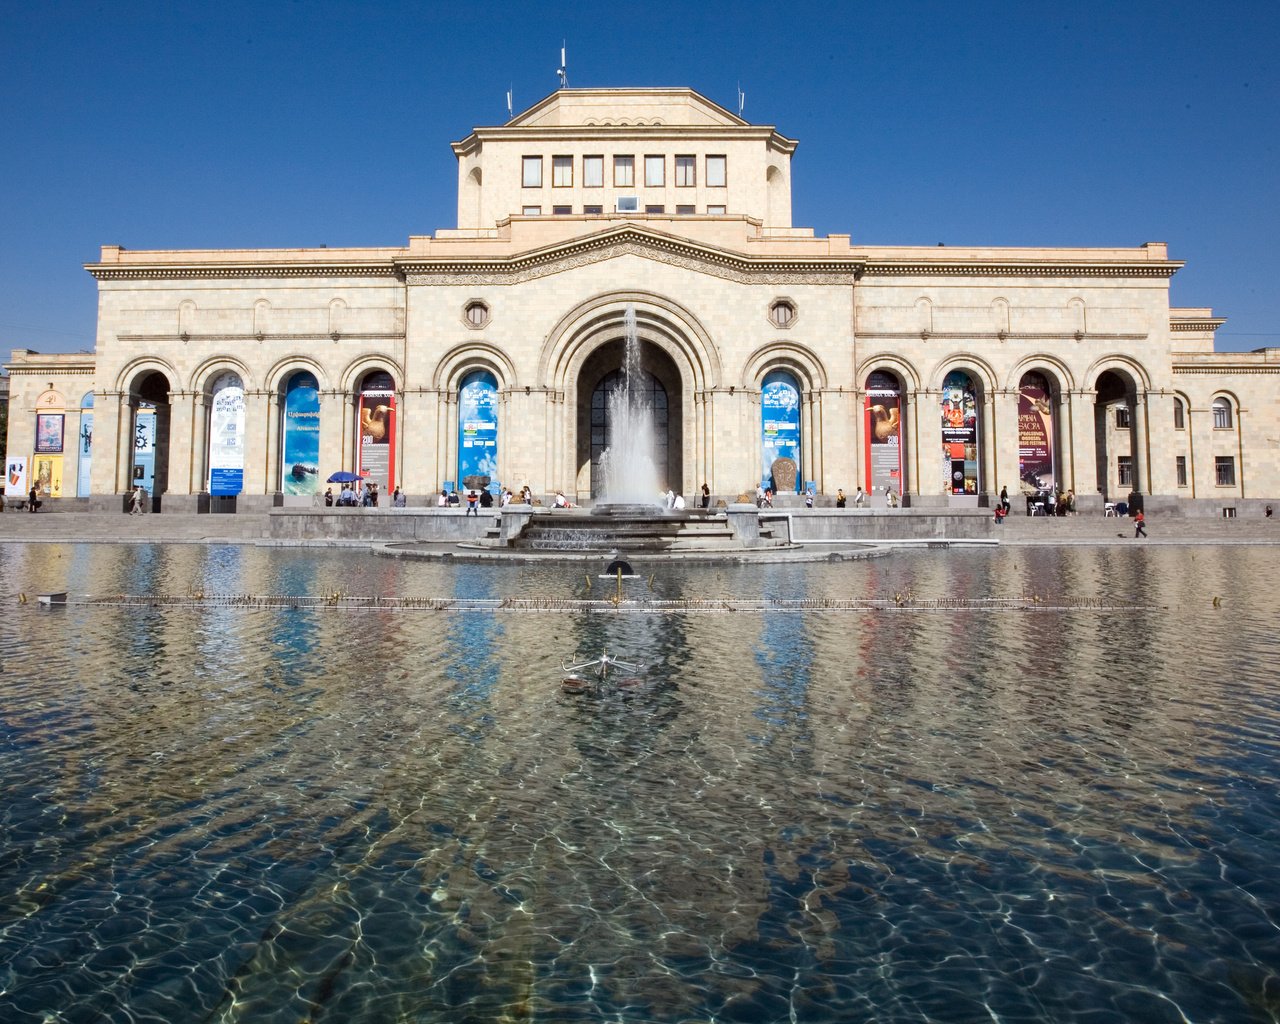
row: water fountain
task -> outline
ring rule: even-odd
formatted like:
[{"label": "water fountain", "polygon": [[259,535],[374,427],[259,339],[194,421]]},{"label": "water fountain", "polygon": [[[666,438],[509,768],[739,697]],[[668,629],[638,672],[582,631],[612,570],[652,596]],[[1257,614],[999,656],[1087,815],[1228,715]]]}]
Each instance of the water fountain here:
[{"label": "water fountain", "polygon": [[624,315],[624,358],[618,385],[608,396],[609,426],[608,446],[599,457],[598,470],[600,475],[599,496],[594,512],[603,515],[656,515],[660,510],[654,500],[659,491],[660,482],[654,460],[654,432],[653,410],[644,388],[639,339],[634,306],[627,304]]}]

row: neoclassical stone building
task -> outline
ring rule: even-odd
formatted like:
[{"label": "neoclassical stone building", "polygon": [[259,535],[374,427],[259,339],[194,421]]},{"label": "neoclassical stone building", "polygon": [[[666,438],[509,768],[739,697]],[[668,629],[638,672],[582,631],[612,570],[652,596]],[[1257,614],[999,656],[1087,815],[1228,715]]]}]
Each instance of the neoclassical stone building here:
[{"label": "neoclassical stone building", "polygon": [[622,364],[625,315],[632,308],[657,421],[657,464],[673,489],[733,496],[764,482],[785,492],[895,491],[912,507],[989,504],[997,495],[1073,490],[1084,511],[1139,492],[1149,504],[1213,513],[1280,495],[1280,349],[1217,354],[1211,310],[1170,308],[1169,281],[1181,266],[1160,242],[1113,250],[873,246],[791,225],[791,160],[797,144],[770,126],[752,125],[689,89],[561,89],[501,126],[477,128],[453,146],[458,165],[458,225],[392,248],[180,251],[131,251],[108,245],[87,269],[99,283],[98,333],[91,357],[14,352],[8,453],[51,494],[112,509],[136,482],[162,497],[161,510],[203,508],[234,496],[237,509],[312,502],[332,471],[366,472],[386,492],[398,485],[417,503],[468,479],[591,501],[610,427],[606,395]]}]

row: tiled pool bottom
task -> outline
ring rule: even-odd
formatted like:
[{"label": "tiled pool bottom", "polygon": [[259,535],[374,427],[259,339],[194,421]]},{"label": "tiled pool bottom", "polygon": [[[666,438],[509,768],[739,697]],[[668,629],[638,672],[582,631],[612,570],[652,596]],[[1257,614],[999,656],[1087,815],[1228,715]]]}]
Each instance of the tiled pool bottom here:
[{"label": "tiled pool bottom", "polygon": [[[1274,1021],[1280,1011],[1280,799],[1277,794],[1279,554],[1274,549],[922,552],[863,564],[668,569],[634,585],[658,596],[957,597],[1103,595],[1128,611],[795,612],[689,616],[437,613],[383,610],[85,607],[52,610],[17,604],[16,592],[387,594],[428,597],[590,593],[580,568],[422,566],[360,555],[251,549],[0,546],[0,767],[5,789],[0,814],[0,1019],[7,1021]],[[572,652],[606,650],[651,662],[648,685],[629,695],[569,696],[559,691],[560,662]]]}]

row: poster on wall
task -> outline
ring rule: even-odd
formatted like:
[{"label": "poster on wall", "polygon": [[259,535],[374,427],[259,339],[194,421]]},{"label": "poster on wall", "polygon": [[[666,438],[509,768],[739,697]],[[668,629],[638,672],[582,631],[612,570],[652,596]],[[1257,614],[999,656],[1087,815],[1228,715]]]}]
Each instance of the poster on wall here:
[{"label": "poster on wall", "polygon": [[214,384],[210,421],[209,450],[209,494],[214,495],[238,495],[243,487],[245,407],[245,395],[239,377],[228,373]]},{"label": "poster on wall", "polygon": [[390,493],[394,485],[392,453],[394,449],[395,425],[395,399],[388,374],[377,375],[386,379],[387,387],[381,387],[381,380],[376,384],[367,384],[359,398],[359,418],[360,432],[357,471],[377,483],[382,493]]},{"label": "poster on wall", "polygon": [[458,479],[466,487],[468,478],[488,477],[490,490],[497,488],[498,424],[497,420],[498,396],[496,381],[491,374],[481,372],[468,375],[459,391],[459,446]]},{"label": "poster on wall", "polygon": [[282,493],[290,495],[313,495],[320,492],[319,458],[320,438],[320,399],[317,379],[310,373],[294,374],[289,383],[285,398],[282,434]]},{"label": "poster on wall", "polygon": [[1041,374],[1028,374],[1023,377],[1019,393],[1019,470],[1021,493],[1028,495],[1054,492],[1056,484],[1052,450],[1053,420],[1047,381]]},{"label": "poster on wall", "polygon": [[129,487],[140,485],[149,493],[154,493],[154,477],[156,430],[156,411],[154,405],[147,403],[141,403],[136,410],[134,421],[134,456]]},{"label": "poster on wall", "polygon": [[62,466],[63,458],[59,455],[36,455],[33,461],[33,474],[34,484],[40,496],[45,497],[60,498],[62,494]]},{"label": "poster on wall", "polygon": [[793,462],[796,470],[792,487],[798,491],[800,484],[800,438],[799,393],[793,378],[785,374],[770,374],[765,380],[761,393],[762,427],[762,482],[776,491],[780,489],[779,482],[773,480],[773,465],[778,458],[787,458]]},{"label": "poster on wall", "polygon": [[5,461],[5,493],[10,496],[24,496],[28,493],[27,476],[27,461],[25,457],[17,456],[9,456]]},{"label": "poster on wall", "polygon": [[40,453],[60,454],[63,450],[65,416],[61,413],[38,413],[36,419],[35,452]]},{"label": "poster on wall", "polygon": [[81,411],[77,451],[77,479],[76,484],[78,497],[86,497],[90,495],[91,486],[92,444],[94,414],[91,407]]},{"label": "poster on wall", "polygon": [[945,489],[952,494],[976,495],[978,491],[977,428],[976,394],[969,375],[953,370],[943,381],[941,408],[942,419],[943,463],[946,476]]},{"label": "poster on wall", "polygon": [[876,372],[868,376],[865,403],[865,438],[866,486],[869,493],[884,493],[887,489],[902,494],[901,430],[901,397],[897,379],[888,373]]}]

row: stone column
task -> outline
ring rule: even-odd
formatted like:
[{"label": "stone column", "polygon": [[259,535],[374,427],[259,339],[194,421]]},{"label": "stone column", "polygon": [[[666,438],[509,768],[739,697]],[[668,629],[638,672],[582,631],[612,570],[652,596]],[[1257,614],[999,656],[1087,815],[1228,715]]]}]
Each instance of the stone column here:
[{"label": "stone column", "polygon": [[1102,512],[1103,498],[1099,491],[1097,468],[1096,420],[1096,391],[1080,389],[1069,394],[1069,422],[1065,425],[1070,432],[1070,447],[1072,462],[1069,474],[1075,485],[1077,510],[1081,512]]},{"label": "stone column", "polygon": [[1011,504],[1015,503],[1020,489],[1020,453],[1021,440],[1019,410],[1019,394],[1017,390],[1000,390],[993,395],[994,449],[993,455],[994,475],[984,486],[984,491],[991,496],[991,504],[998,502],[1001,488],[1007,488]]},{"label": "stone column", "polygon": [[268,488],[268,460],[271,404],[267,395],[260,391],[245,392],[245,424],[243,480],[241,494],[243,500],[266,494],[277,487]]},{"label": "stone column", "polygon": [[206,464],[204,443],[207,418],[207,406],[203,393],[175,392],[169,394],[169,431],[168,476],[166,484],[166,494],[174,496],[189,496],[206,489],[207,483],[204,474]]},{"label": "stone column", "polygon": [[[91,495],[103,498],[103,507],[117,511],[118,498],[123,493],[128,476],[127,470],[132,450],[132,414],[127,394],[116,392],[101,392],[96,394],[93,445],[93,457],[91,465]],[[92,502],[95,508],[99,507],[98,502]]]},{"label": "stone column", "polygon": [[319,470],[322,484],[333,473],[339,470],[352,468],[347,465],[345,447],[343,443],[346,412],[346,397],[344,393],[336,391],[321,391],[319,395],[319,435]]},{"label": "stone column", "polygon": [[1175,454],[1178,448],[1173,443],[1173,395],[1150,391],[1146,396],[1144,417],[1142,429],[1144,443],[1142,449],[1145,468],[1146,493],[1152,496],[1174,498],[1177,494]]},{"label": "stone column", "polygon": [[912,482],[913,505],[925,507],[940,507],[949,503],[943,485],[942,468],[940,393],[921,389],[911,393],[908,408],[910,424],[908,433],[909,457],[908,479]]}]

